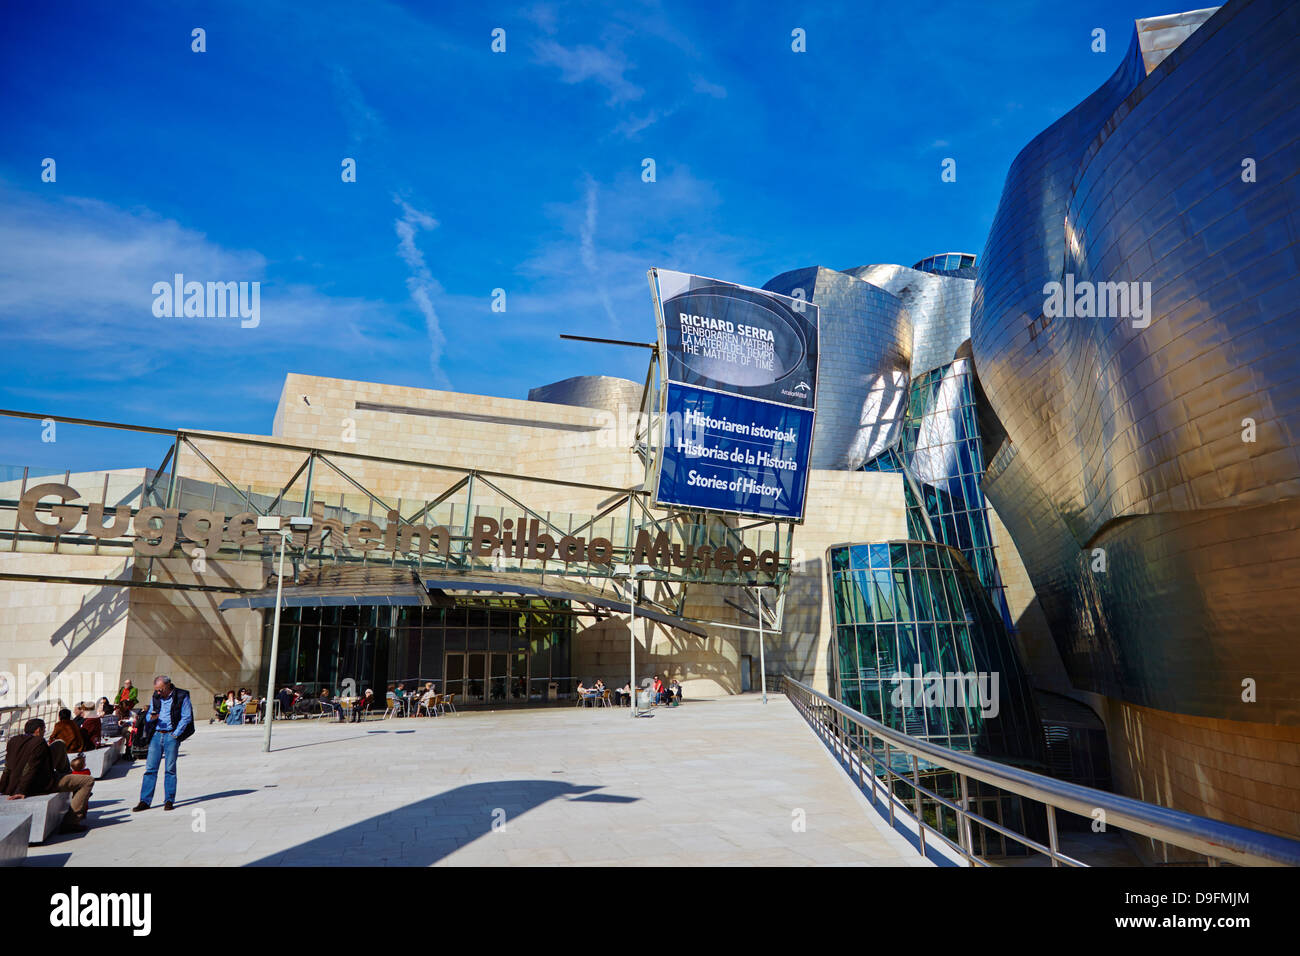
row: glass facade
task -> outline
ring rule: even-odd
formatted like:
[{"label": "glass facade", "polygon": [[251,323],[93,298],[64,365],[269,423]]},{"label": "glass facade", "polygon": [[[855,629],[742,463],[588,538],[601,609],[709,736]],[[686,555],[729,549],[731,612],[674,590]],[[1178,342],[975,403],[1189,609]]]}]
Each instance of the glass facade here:
[{"label": "glass facade", "polygon": [[916,377],[910,390],[908,404],[898,444],[863,466],[863,470],[903,472],[909,480],[904,482],[910,535],[921,540],[935,540],[960,550],[995,603],[1007,629],[1014,631],[997,562],[982,484],[985,467],[973,385],[973,374],[969,359],[960,359]]},{"label": "glass facade", "polygon": [[976,256],[970,254],[956,253],[945,253],[930,256],[916,263],[912,268],[919,271],[933,272],[952,271],[974,267],[976,263]]},{"label": "glass facade", "polygon": [[839,700],[896,730],[951,748],[1018,763],[1044,764],[1043,735],[1027,677],[1010,636],[982,585],[957,551],[944,545],[920,541],[895,542],[837,546],[828,550],[837,653],[835,669]]},{"label": "glass facade", "polygon": [[[575,619],[566,601],[493,598],[457,601],[449,606],[425,607],[356,606],[285,608],[282,612],[276,680],[314,694],[324,687],[337,695],[350,679],[359,691],[372,687],[381,699],[389,684],[433,681],[439,690],[469,704],[538,702],[571,692],[570,661]],[[265,613],[263,680],[269,663],[273,613]]]}]

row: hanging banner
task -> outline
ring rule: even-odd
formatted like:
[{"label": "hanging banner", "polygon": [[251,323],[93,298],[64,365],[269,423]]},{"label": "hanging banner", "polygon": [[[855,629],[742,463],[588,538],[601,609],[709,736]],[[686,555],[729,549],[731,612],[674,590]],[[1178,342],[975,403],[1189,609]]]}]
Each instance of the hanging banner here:
[{"label": "hanging banner", "polygon": [[802,521],[815,413],[818,360],[818,306],[797,298],[679,272],[653,269],[649,273],[657,320],[659,351],[664,378],[661,407],[660,448],[654,475],[655,504],[797,521]]}]

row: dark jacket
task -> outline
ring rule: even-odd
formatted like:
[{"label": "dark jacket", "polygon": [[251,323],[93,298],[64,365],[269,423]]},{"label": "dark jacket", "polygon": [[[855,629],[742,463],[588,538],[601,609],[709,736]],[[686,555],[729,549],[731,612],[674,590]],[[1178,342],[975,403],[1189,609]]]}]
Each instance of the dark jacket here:
[{"label": "dark jacket", "polygon": [[[170,708],[170,725],[174,731],[179,726],[183,710],[183,703],[190,697],[189,692],[173,685]],[[191,704],[191,718],[189,722],[176,737],[177,743],[182,742],[195,732],[195,723],[193,719],[193,710]],[[163,698],[161,694],[155,691],[152,697],[151,705],[148,711],[149,716],[160,712],[160,708]],[[150,738],[157,727],[156,718],[150,724],[148,732]]]},{"label": "dark jacket", "polygon": [[0,794],[7,796],[18,794],[25,796],[39,795],[54,792],[57,785],[49,746],[42,736],[21,734],[11,738],[7,744],[5,769],[0,778]]}]

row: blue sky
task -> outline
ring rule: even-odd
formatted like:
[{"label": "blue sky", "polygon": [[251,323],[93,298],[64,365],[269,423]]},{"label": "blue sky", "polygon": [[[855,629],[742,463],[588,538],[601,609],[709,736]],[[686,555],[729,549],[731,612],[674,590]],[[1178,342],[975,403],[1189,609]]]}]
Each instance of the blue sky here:
[{"label": "blue sky", "polygon": [[[518,397],[534,386],[585,372],[644,377],[645,352],[560,342],[558,332],[652,340],[654,328],[645,271],[657,265],[757,286],[792,267],[914,261],[939,250],[981,251],[1009,163],[1025,143],[1099,85],[1120,62],[1136,17],[1177,12],[1167,5],[1046,3],[604,4],[167,2],[10,4],[0,36],[0,332],[6,353],[0,407],[158,426],[268,433],[285,373],[296,372]],[[43,444],[38,424],[0,419],[0,464],[71,470],[157,464],[160,442],[67,427]],[[261,325],[249,330],[230,319],[155,318],[152,285],[179,272],[192,280],[261,282]],[[342,158],[356,158],[357,182],[341,182]],[[1090,51],[1092,29],[1107,30],[1107,52]],[[940,181],[943,158],[957,160],[957,182]],[[807,53],[790,50],[794,28],[806,30]],[[206,30],[206,53],[191,51],[193,28]],[[40,181],[44,158],[56,160],[56,182]],[[642,182],[643,158],[655,159],[657,182]],[[489,49],[496,27],[506,30],[506,53]],[[494,288],[506,290],[506,312],[490,310]]]}]

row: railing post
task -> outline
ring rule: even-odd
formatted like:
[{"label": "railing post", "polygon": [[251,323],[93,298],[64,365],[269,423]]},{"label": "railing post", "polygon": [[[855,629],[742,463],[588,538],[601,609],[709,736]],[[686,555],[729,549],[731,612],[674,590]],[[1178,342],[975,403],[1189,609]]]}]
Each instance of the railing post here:
[{"label": "railing post", "polygon": [[974,864],[973,844],[969,814],[970,810],[967,778],[965,774],[959,774],[962,813],[959,818],[960,832],[963,848],[970,863]]},{"label": "railing post", "polygon": [[921,855],[925,858],[925,841],[922,797],[919,778],[919,760],[916,754],[912,754],[913,779],[917,821]]},{"label": "railing post", "polygon": [[1060,867],[1058,855],[1058,838],[1056,821],[1055,816],[1055,807],[1049,803],[1045,803],[1049,834],[1049,845],[1052,867]]},{"label": "railing post", "polygon": [[892,784],[892,749],[888,741],[884,740],[885,752],[885,768],[886,772],[885,785],[886,795],[889,811],[889,818],[891,830],[895,823],[895,817],[894,802]]}]

